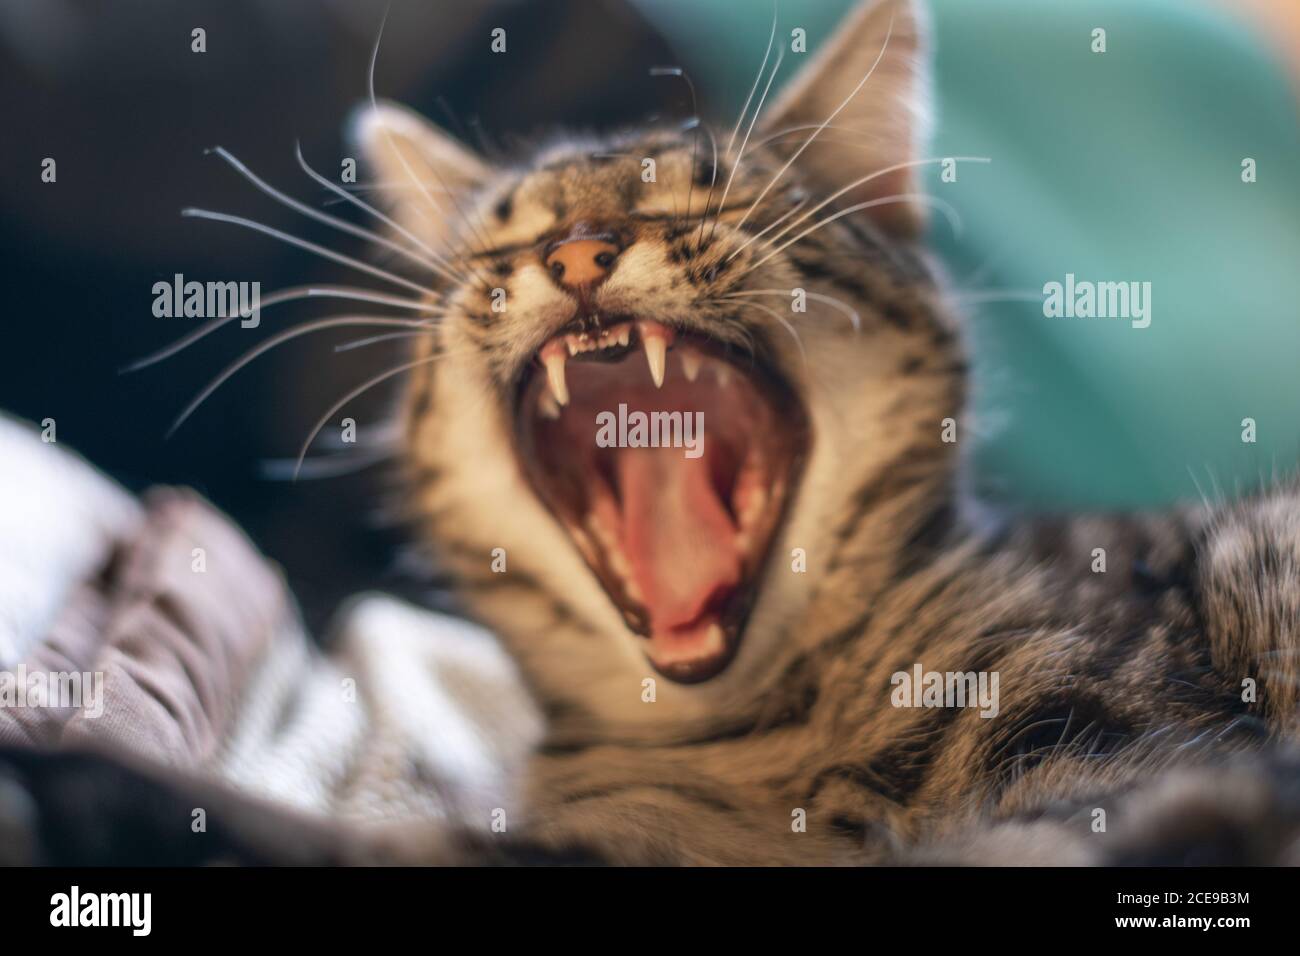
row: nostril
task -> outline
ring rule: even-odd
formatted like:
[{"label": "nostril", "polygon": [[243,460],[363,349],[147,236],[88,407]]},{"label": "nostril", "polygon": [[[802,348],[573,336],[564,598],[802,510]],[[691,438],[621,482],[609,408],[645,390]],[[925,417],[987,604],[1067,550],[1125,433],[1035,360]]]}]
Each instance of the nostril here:
[{"label": "nostril", "polygon": [[544,264],[552,278],[557,284],[567,287],[593,286],[603,280],[612,270],[618,258],[620,248],[611,242],[600,239],[580,239],[564,240],[549,251]]}]

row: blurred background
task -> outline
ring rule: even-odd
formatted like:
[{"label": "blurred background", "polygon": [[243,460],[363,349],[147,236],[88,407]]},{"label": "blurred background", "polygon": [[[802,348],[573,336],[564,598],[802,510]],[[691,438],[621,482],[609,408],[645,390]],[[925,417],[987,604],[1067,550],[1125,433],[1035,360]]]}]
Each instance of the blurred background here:
[{"label": "blurred background", "polygon": [[[931,237],[966,305],[977,354],[974,477],[986,496],[1036,509],[1142,507],[1250,487],[1300,461],[1300,4],[1294,0],[1090,0],[1067,4],[1025,0],[931,0],[937,56],[934,155],[991,156],[992,164],[961,166],[958,183],[926,182],[962,214],[959,235],[940,218]],[[194,485],[245,526],[265,553],[282,563],[316,627],[346,592],[370,585],[401,590],[404,578],[391,559],[401,533],[383,519],[393,477],[382,468],[294,484],[271,479],[265,463],[291,458],[318,416],[353,386],[402,361],[401,340],[339,352],[358,332],[307,336],[244,369],[170,439],[163,436],[184,403],[241,351],[291,323],[349,311],[347,303],[296,302],[265,311],[259,330],[228,328],[158,366],[122,376],[121,367],[191,330],[194,320],[154,318],[152,284],[181,272],[187,279],[261,281],[263,292],[310,282],[354,283],[361,276],[259,234],[178,215],[188,205],[239,214],[362,258],[363,245],[277,205],[204,150],[222,144],[272,184],[321,209],[362,222],[304,175],[294,160],[295,142],[315,168],[333,177],[350,153],[342,134],[348,112],[365,99],[367,68],[386,5],[378,0],[116,0],[0,0],[0,267],[5,335],[0,350],[0,409],[33,421],[55,418],[58,438],[136,491],[158,482]],[[681,81],[649,76],[650,66],[680,63],[696,81],[701,110],[730,126],[761,62],[774,8],[762,0],[396,1],[389,15],[374,74],[377,94],[409,103],[489,155],[507,155],[554,125],[598,129],[691,113]],[[1041,287],[1065,277],[1152,283],[1151,327],[1134,330],[1127,321],[1044,319]],[[804,28],[811,54],[830,33],[850,0],[781,2],[777,39]],[[347,408],[360,424],[360,444],[378,440],[390,390]],[[489,31],[507,29],[507,54],[488,54]],[[1241,420],[1257,421],[1257,442],[1241,442]],[[1107,30],[1107,52],[1091,52],[1092,30]],[[1256,160],[1257,182],[1241,182],[1242,159]],[[57,181],[40,181],[44,158],[57,160]],[[206,53],[191,52],[194,28],[206,30]],[[789,55],[778,84],[792,76],[802,58]]]}]

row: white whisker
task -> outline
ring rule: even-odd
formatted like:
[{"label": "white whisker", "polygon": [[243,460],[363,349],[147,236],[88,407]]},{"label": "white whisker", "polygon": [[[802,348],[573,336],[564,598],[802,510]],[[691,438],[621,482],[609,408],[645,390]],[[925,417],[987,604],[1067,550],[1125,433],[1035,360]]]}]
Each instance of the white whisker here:
[{"label": "white whisker", "polygon": [[775,310],[757,302],[737,303],[743,307],[751,307],[760,309],[770,315],[785,328],[795,341],[802,359],[806,364],[807,357],[801,340],[794,326]]},{"label": "white whisker", "polygon": [[443,358],[439,353],[397,366],[369,379],[350,391],[326,411],[316,423],[301,447],[297,457],[293,474],[296,481],[307,453],[316,437],[334,415],[348,403],[370,389],[395,376],[418,367],[429,364]]},{"label": "white whisker", "polygon": [[459,282],[461,278],[449,272],[460,262],[454,262],[431,248],[411,232],[371,205],[359,199],[348,191],[315,171],[305,160],[301,150],[301,143],[295,143],[295,153],[298,163],[305,173],[316,182],[393,229],[428,255],[434,260],[425,264],[453,282]]},{"label": "white whisker", "polygon": [[[816,292],[805,292],[807,298],[832,306],[848,316],[855,331],[861,331],[861,321],[859,313],[841,299]],[[747,290],[728,293],[723,298],[760,295],[774,295],[783,297],[789,300],[791,296],[790,290],[765,290]]]},{"label": "white whisker", "polygon": [[376,326],[418,327],[426,334],[435,327],[431,324],[417,320],[363,316],[339,316],[310,322],[282,331],[244,353],[224,369],[188,403],[173,423],[166,434],[168,438],[223,384],[238,371],[273,348],[294,338],[317,331],[339,327]]},{"label": "white whisker", "polygon": [[735,228],[740,228],[771,189],[817,137],[848,104],[872,75],[882,61],[889,44],[894,23],[892,16],[879,54],[866,74],[840,104],[801,145],[763,189]]},{"label": "white whisker", "polygon": [[361,261],[255,221],[241,217],[197,208],[187,208],[181,211],[183,216],[201,218],[245,227],[314,253],[330,260],[346,265],[420,294],[436,298],[437,293],[433,290]]},{"label": "white whisker", "polygon": [[427,330],[398,332],[371,336],[341,344],[334,347],[334,352],[341,353],[388,341],[399,340],[430,334]]},{"label": "white whisker", "polygon": [[784,55],[784,49],[780,49],[777,59],[756,109],[748,127],[739,153],[733,163],[723,195],[718,207],[718,213],[714,220],[714,225],[710,232],[710,241],[712,240],[718,219],[726,205],[726,201],[736,173],[741,167],[750,136],[761,112],[773,82],[782,64]]},{"label": "white whisker", "polygon": [[709,192],[706,198],[705,207],[700,219],[697,241],[697,248],[702,248],[705,225],[709,218],[709,210],[712,204],[712,200],[717,179],[717,171],[718,155],[716,139],[710,127],[704,127],[710,139],[712,150],[712,171]]},{"label": "white whisker", "polygon": [[[261,299],[258,309],[264,309],[285,302],[317,297],[347,299],[418,311],[433,316],[445,314],[442,310],[425,303],[353,287],[341,286],[298,286],[279,290]],[[157,363],[176,354],[240,316],[236,314],[213,318],[168,346],[131,363],[121,369],[122,373],[133,372]]]},{"label": "white whisker", "polygon": [[[806,221],[828,205],[847,193],[881,176],[904,169],[944,162],[949,159],[960,162],[990,163],[991,159],[987,157],[937,157],[900,163],[883,168],[852,182],[824,199],[770,238],[769,243],[775,243],[791,229]],[[729,255],[727,261],[738,255],[751,243],[764,233],[760,232],[748,240]]]},{"label": "white whisker", "polygon": [[[774,9],[770,34],[765,54],[750,90],[738,117],[725,152],[726,157],[731,156],[739,130],[747,114],[754,95],[765,71],[774,45],[777,23],[777,12],[774,5]],[[749,129],[753,128],[752,120]]]},{"label": "white whisker", "polygon": [[[760,148],[798,132],[819,129],[818,124],[800,124],[772,133],[756,143],[756,148]],[[856,145],[875,145],[877,141],[861,130],[832,124],[822,127],[823,131],[828,130],[853,134],[858,139]]]},{"label": "white whisker", "polygon": [[458,278],[444,270],[437,264],[409,249],[373,232],[326,213],[314,209],[275,188],[251,171],[245,164],[223,147],[217,146],[210,150],[226,162],[257,189],[284,205],[308,217],[346,233],[389,249],[415,263],[455,282]]},{"label": "white whisker", "polygon": [[947,202],[922,194],[898,194],[856,204],[846,208],[816,223],[775,249],[762,259],[750,266],[742,275],[748,274],[788,248],[825,226],[845,216],[862,210],[904,201],[919,203],[937,208],[947,216],[955,234],[960,234],[961,229],[960,218],[955,209]]},{"label": "white whisker", "polygon": [[1036,290],[994,290],[982,290],[960,291],[953,293],[948,297],[955,301],[965,303],[983,303],[1007,301],[1027,301],[1041,302],[1043,298],[1043,292]]},{"label": "white whisker", "polygon": [[[423,183],[410,167],[401,151],[396,148],[387,125],[381,124],[381,130],[390,148],[411,181],[415,184],[427,201],[440,216],[446,216],[445,211],[429,192]],[[379,113],[375,91],[374,76],[379,51],[390,8],[386,10],[373,48],[368,71],[368,92],[372,111],[377,117]],[[456,201],[453,193],[435,168],[435,174],[466,225],[472,232],[473,228]],[[489,244],[483,243],[484,248],[489,248]],[[482,243],[482,236],[476,238]]]}]

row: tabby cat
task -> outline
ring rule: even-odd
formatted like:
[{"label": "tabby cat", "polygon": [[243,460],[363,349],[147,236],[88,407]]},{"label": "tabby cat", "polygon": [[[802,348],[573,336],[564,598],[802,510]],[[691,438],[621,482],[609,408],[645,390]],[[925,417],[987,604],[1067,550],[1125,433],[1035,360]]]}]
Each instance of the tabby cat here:
[{"label": "tabby cat", "polygon": [[[402,185],[388,211],[398,232],[439,257],[438,328],[418,339],[403,407],[412,515],[468,610],[503,638],[545,710],[549,725],[505,834],[445,837],[442,859],[594,860],[623,863],[1123,862],[1298,861],[1299,773],[1284,749],[1294,737],[1300,681],[1300,495],[1286,488],[1231,506],[1162,516],[1000,520],[963,499],[958,454],[967,376],[960,323],[935,264],[918,244],[929,202],[912,184],[925,165],[928,72],[924,11],[910,0],[883,0],[858,7],[788,89],[767,105],[764,73],[736,130],[670,127],[555,141],[513,168],[491,165],[403,108],[381,103],[360,113],[354,131],[378,181]],[[981,675],[997,698],[990,708],[907,690],[908,679],[928,673]],[[653,411],[668,440],[701,421],[698,447],[650,447],[631,422]],[[852,147],[819,136],[828,127],[854,131]],[[1092,573],[1095,548],[1107,552],[1107,573]]]}]

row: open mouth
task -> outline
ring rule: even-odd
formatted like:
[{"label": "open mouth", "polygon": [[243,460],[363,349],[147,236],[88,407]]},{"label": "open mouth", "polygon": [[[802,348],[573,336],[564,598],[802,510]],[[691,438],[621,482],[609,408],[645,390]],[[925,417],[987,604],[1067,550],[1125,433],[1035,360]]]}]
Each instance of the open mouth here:
[{"label": "open mouth", "polygon": [[681,683],[701,682],[721,672],[734,656],[774,537],[805,458],[809,432],[804,408],[781,378],[760,364],[701,337],[677,331],[655,321],[628,318],[602,323],[598,329],[564,331],[545,342],[524,374],[518,394],[516,426],[522,466],[536,492],[566,529],[631,630],[643,639],[645,655],[659,673]]}]

